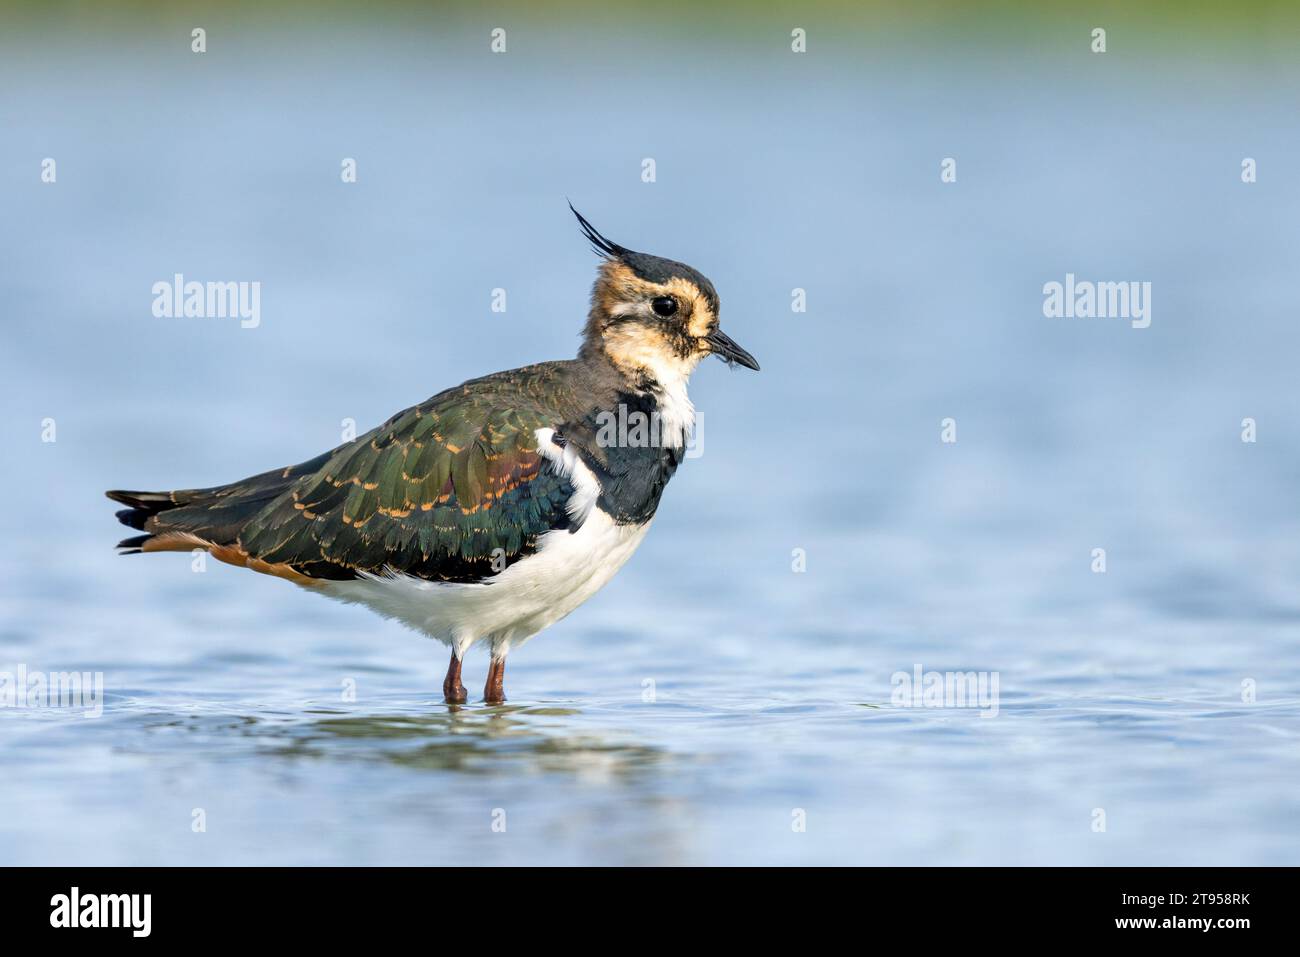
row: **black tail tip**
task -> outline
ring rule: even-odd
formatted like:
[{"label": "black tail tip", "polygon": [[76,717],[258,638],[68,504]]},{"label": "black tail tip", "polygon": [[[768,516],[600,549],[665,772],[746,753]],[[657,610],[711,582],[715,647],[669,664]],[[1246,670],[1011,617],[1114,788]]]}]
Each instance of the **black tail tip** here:
[{"label": "black tail tip", "polygon": [[140,553],[144,544],[154,536],[146,534],[127,538],[119,542],[115,547],[122,550],[121,554],[131,554]]},{"label": "black tail tip", "polygon": [[105,494],[110,500],[129,506],[116,512],[116,517],[123,525],[143,531],[146,522],[153,516],[176,506],[176,502],[171,492],[148,492],[125,490],[107,490]]},{"label": "black tail tip", "polygon": [[141,530],[144,528],[144,524],[150,516],[150,513],[144,510],[135,508],[130,508],[117,511],[115,514],[117,519],[124,525]]},{"label": "black tail tip", "polygon": [[156,511],[175,504],[169,492],[151,492],[124,490],[109,490],[104,493],[109,499],[135,508],[151,509]]}]

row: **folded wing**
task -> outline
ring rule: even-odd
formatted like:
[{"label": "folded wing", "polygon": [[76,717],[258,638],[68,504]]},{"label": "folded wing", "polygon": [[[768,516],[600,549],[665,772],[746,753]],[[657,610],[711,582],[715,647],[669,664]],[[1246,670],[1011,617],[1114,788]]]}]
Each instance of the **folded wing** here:
[{"label": "folded wing", "polygon": [[543,533],[571,526],[565,506],[574,489],[568,479],[557,473],[538,449],[537,430],[555,425],[541,410],[499,404],[494,397],[462,394],[439,397],[399,414],[376,430],[339,449],[313,474],[297,481],[291,489],[247,523],[238,537],[239,547],[251,557],[272,565],[286,565],[310,577],[345,578],[364,572],[398,571],[432,580],[479,582],[533,551]]}]

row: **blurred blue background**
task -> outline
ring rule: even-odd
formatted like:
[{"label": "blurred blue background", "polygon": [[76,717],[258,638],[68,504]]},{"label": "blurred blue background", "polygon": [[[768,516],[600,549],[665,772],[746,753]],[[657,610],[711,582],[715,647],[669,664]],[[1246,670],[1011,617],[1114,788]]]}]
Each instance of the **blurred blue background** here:
[{"label": "blurred blue background", "polygon": [[[10,781],[0,794],[0,859],[7,863],[449,863],[1296,864],[1300,797],[1300,526],[1295,289],[1297,31],[1284,7],[1057,10],[815,6],[764,13],[562,5],[542,19],[508,6],[421,13],[400,4],[358,11],[290,5],[254,7],[8,7],[0,47],[0,290],[4,305],[0,668],[104,671],[108,702],[97,721],[55,711],[0,710]],[[511,658],[507,707],[441,705],[442,648],[363,612],[215,562],[197,575],[185,556],[115,557],[121,535],[103,489],[207,486],[304,459],[338,443],[345,418],[363,429],[465,377],[575,353],[595,263],[564,204],[566,196],[614,241],[696,265],[719,287],[725,327],[764,364],[757,376],[707,363],[691,384],[703,424],[703,454],[677,474],[644,546],[604,593]],[[1044,318],[1042,286],[1066,276],[1152,282],[1152,324]],[[914,667],[1000,674],[1000,715],[890,707],[891,674]],[[179,272],[189,279],[261,282],[261,323],[153,317],[151,286]],[[1107,27],[1108,52],[1089,51],[1092,27]],[[487,666],[481,655],[466,666],[472,692]],[[207,29],[207,53],[191,53],[192,27]],[[1258,183],[1241,182],[1242,158],[1258,161]],[[807,29],[807,53],[791,52],[792,28]],[[957,182],[939,181],[944,157],[957,159]],[[1258,442],[1240,441],[1243,418],[1257,420]],[[506,29],[506,53],[488,49],[494,27]],[[957,443],[939,441],[945,417],[957,421]],[[358,182],[340,181],[343,159],[357,160]],[[507,290],[507,312],[490,311],[492,289]],[[806,289],[807,312],[791,312],[792,289]],[[44,158],[57,161],[57,183],[41,183]]]}]

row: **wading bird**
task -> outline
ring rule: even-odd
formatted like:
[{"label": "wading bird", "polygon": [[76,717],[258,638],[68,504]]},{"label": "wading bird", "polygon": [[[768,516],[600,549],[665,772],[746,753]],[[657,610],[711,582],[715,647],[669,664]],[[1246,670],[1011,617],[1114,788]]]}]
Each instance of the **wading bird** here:
[{"label": "wading bird", "polygon": [[[578,358],[546,362],[471,380],[393,416],[381,426],[309,461],[212,488],[164,492],[108,491],[108,497],[129,507],[116,513],[121,522],[145,533],[118,543],[124,554],[204,549],[221,561],[284,578],[335,599],[367,606],[451,647],[451,659],[443,688],[446,701],[463,704],[462,661],[470,646],[484,642],[491,653],[484,697],[489,704],[503,702],[505,658],[512,649],[571,612],[609,581],[643,540],[669,480],[682,460],[695,413],[686,389],[691,372],[709,354],[757,371],[758,362],[719,328],[719,301],[712,283],[689,265],[633,251],[610,241],[573,209],[588,241],[601,258]],[[610,427],[633,420],[652,423],[651,429]]]}]

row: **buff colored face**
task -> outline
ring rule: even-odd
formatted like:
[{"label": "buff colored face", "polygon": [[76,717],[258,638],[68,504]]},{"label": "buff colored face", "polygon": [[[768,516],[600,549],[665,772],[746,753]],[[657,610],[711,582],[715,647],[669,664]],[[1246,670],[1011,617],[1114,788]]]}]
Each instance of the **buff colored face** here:
[{"label": "buff colored face", "polygon": [[604,264],[596,293],[597,303],[602,319],[601,333],[607,354],[620,366],[645,370],[661,381],[666,377],[687,377],[704,357],[714,353],[725,360],[758,369],[757,361],[720,331],[716,294],[686,277],[674,276],[663,282],[653,282],[640,277],[624,263],[615,261]]}]

